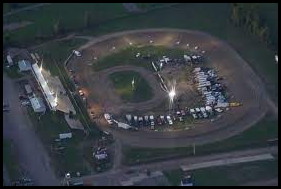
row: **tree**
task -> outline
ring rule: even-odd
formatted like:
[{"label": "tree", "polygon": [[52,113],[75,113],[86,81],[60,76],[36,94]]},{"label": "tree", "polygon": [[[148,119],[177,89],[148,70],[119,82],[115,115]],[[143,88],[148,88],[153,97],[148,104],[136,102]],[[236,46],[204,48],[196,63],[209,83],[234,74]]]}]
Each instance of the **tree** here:
[{"label": "tree", "polygon": [[54,24],[53,28],[54,32],[54,35],[58,35],[63,33],[64,31],[63,24],[62,26],[61,20],[59,20]]},{"label": "tree", "polygon": [[261,41],[266,42],[264,43],[268,44],[269,36],[269,30],[267,26],[264,26],[260,28],[257,34]]},{"label": "tree", "polygon": [[5,32],[4,35],[3,39],[4,37],[3,41],[3,48],[7,47],[10,43],[11,41],[11,37],[9,32]]},{"label": "tree", "polygon": [[89,12],[87,10],[84,14],[84,25],[86,28],[90,26],[91,20],[91,16]]},{"label": "tree", "polygon": [[234,24],[236,27],[238,25],[239,19],[239,14],[238,9],[239,11],[237,4],[238,3],[233,3],[232,5],[232,9],[231,20]]}]

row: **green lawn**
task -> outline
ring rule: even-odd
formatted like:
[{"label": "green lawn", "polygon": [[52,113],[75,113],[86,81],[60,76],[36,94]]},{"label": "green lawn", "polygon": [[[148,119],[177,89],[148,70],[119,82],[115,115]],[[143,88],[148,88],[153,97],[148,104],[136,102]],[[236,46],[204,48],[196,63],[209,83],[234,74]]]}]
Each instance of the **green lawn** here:
[{"label": "green lawn", "polygon": [[4,23],[8,23],[25,21],[29,21],[33,22],[33,24],[18,30],[10,32],[11,38],[13,42],[19,42],[22,44],[36,43],[39,36],[44,37],[48,37],[53,36],[53,30],[54,24],[60,20],[62,25],[66,31],[71,31],[80,30],[85,27],[84,22],[85,12],[88,11],[91,15],[90,22],[92,25],[94,27],[102,22],[127,15],[127,13],[121,3],[60,3],[53,3],[53,4],[42,7],[38,10],[26,11],[10,16],[4,19]]},{"label": "green lawn", "polygon": [[[234,186],[249,182],[254,181],[264,180],[273,178],[278,177],[278,160],[265,160],[263,161],[259,161],[247,163],[242,163],[225,166],[219,166],[213,167],[194,170],[189,172],[193,175],[194,185],[197,186]],[[174,170],[170,170],[164,171],[164,173],[172,185],[176,186],[180,185],[180,181],[183,176],[183,173],[181,169],[176,169]]]},{"label": "green lawn", "polygon": [[270,39],[271,39],[274,50],[278,51],[278,4],[276,3],[260,3],[259,12],[261,18],[264,23],[269,27],[270,33]]},{"label": "green lawn", "polygon": [[[117,72],[113,73],[109,76],[115,88],[116,93],[126,102],[131,102],[131,103],[135,102],[139,102],[146,101],[152,98],[153,94],[152,89],[148,83],[139,73],[132,71],[125,71],[121,72]],[[131,85],[134,80],[134,86]]]},{"label": "green lawn", "polygon": [[[57,175],[62,176],[67,172],[76,173],[78,170],[82,175],[89,173],[87,166],[83,158],[82,151],[80,144],[84,140],[84,135],[82,131],[71,130],[67,124],[64,118],[63,113],[57,112],[47,112],[45,115],[41,116],[40,121],[38,119],[38,114],[34,113],[33,110],[29,109],[29,115],[32,121],[36,131],[40,137],[43,143],[50,155],[52,159],[52,164],[54,165]],[[59,138],[59,134],[63,133],[73,132],[73,138],[59,144],[54,142],[54,138],[55,139]],[[57,151],[54,149],[59,147],[65,147],[65,149],[61,151]]]},{"label": "green lawn", "polygon": [[36,132],[41,136],[41,138],[45,144],[49,144],[50,143],[56,138],[58,138],[60,133],[65,133],[70,132],[70,130],[66,121],[65,121],[63,113],[59,112],[48,112],[40,117],[40,121],[39,118],[39,114],[34,112],[31,107],[30,109],[29,107],[28,112],[30,117],[35,127]]},{"label": "green lawn", "polygon": [[[245,131],[242,134],[234,136],[225,140],[203,145],[196,146],[196,155],[203,155],[213,153],[226,152],[236,150],[245,149],[249,149],[255,147],[264,147],[268,145],[267,139],[278,138],[278,121],[270,117],[266,117],[258,123],[256,125]],[[139,163],[147,162],[156,161],[178,157],[184,157],[193,155],[193,147],[166,148],[136,148],[125,146],[123,152],[124,156],[123,163],[129,165]]]},{"label": "green lawn", "polygon": [[13,147],[12,141],[8,140],[3,140],[3,164],[6,166],[7,170],[8,173],[11,180],[12,181],[17,179],[21,176],[20,171],[20,167],[18,163],[17,157],[15,154],[14,145]]},{"label": "green lawn", "polygon": [[[129,47],[121,50],[117,52],[101,58],[96,64],[92,64],[95,71],[99,71],[105,69],[115,66],[124,65],[131,65],[140,66],[153,71],[152,64],[151,66],[151,61],[153,61],[157,60],[163,56],[165,55],[172,58],[176,57],[183,56],[183,55],[185,51],[181,49],[177,48],[168,48],[161,46],[146,46],[142,47]],[[145,56],[150,55],[150,59],[145,59],[138,57],[137,59],[136,56],[137,52],[141,54],[141,56]]]}]

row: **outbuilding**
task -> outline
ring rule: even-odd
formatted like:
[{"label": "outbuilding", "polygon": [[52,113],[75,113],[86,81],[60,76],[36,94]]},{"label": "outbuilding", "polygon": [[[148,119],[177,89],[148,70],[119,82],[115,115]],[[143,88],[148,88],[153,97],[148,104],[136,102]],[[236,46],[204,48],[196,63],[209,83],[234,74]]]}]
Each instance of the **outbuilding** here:
[{"label": "outbuilding", "polygon": [[32,69],[31,67],[31,63],[29,61],[25,60],[22,60],[18,62],[19,69],[21,72],[26,71],[28,71]]},{"label": "outbuilding", "polygon": [[32,107],[35,113],[36,112],[45,112],[46,110],[45,104],[44,104],[42,99],[37,97],[34,97],[30,98],[30,100]]},{"label": "outbuilding", "polygon": [[7,55],[8,66],[9,65],[10,66],[14,65],[13,61],[10,55]]}]

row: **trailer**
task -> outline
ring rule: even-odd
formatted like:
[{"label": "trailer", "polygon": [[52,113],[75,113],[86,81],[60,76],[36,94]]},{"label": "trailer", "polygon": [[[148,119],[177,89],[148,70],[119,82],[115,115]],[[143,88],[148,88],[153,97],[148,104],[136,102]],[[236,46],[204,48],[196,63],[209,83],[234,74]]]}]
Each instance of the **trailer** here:
[{"label": "trailer", "polygon": [[125,123],[119,122],[118,121],[117,125],[120,129],[121,128],[128,130],[127,129],[133,128],[131,126]]},{"label": "trailer", "polygon": [[200,107],[200,109],[202,113],[204,118],[207,118],[208,116],[204,107]]},{"label": "trailer", "polygon": [[229,107],[229,103],[216,103],[218,104],[213,107],[215,108],[224,108]]}]

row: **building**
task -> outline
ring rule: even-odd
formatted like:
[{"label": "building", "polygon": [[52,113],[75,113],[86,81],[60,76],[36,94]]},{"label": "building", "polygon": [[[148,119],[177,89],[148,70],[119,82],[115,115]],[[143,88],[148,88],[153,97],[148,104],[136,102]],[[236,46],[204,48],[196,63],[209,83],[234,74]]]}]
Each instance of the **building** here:
[{"label": "building", "polygon": [[39,66],[37,64],[33,64],[32,67],[32,69],[34,76],[39,84],[42,90],[44,96],[47,102],[49,107],[52,111],[56,111],[57,101],[55,97],[53,91],[52,93],[45,79],[40,70]]},{"label": "building", "polygon": [[185,177],[181,180],[181,182],[180,186],[193,186],[193,183],[191,175],[189,175]]},{"label": "building", "polygon": [[9,65],[10,66],[14,65],[13,61],[10,55],[7,55],[8,66]]},{"label": "building", "polygon": [[37,97],[31,97],[30,100],[32,107],[34,111],[35,112],[39,112],[37,113],[41,112],[45,112],[46,110],[45,104],[44,104],[42,99]]},{"label": "building", "polygon": [[25,60],[22,60],[18,62],[18,67],[19,65],[20,72],[27,71],[31,70],[32,68],[31,67],[31,63],[29,61]]},{"label": "building", "polygon": [[27,95],[31,95],[33,92],[30,85],[28,84],[27,84],[23,87],[25,87],[25,90]]}]

